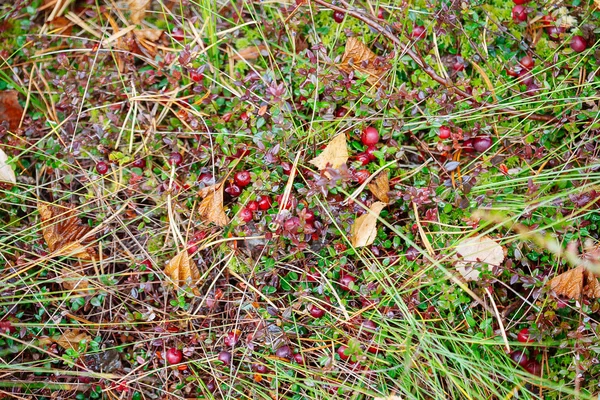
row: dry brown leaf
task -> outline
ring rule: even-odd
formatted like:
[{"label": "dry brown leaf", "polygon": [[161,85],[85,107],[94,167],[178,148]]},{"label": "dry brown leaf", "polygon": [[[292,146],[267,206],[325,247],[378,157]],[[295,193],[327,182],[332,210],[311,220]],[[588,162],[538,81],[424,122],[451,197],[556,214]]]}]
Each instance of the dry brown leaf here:
[{"label": "dry brown leaf", "polygon": [[368,184],[369,189],[377,199],[385,203],[389,203],[390,201],[388,193],[390,191],[389,180],[388,175],[386,171],[382,171],[377,178]]},{"label": "dry brown leaf", "polygon": [[132,22],[137,25],[141,24],[145,16],[145,12],[150,4],[150,0],[129,0],[127,1],[130,11],[130,17]]},{"label": "dry brown leaf", "polygon": [[499,266],[504,260],[504,249],[498,243],[488,236],[477,237],[469,238],[460,243],[455,249],[461,261],[457,265],[457,270],[467,281],[478,280],[481,273],[473,267],[475,263],[483,263],[488,264],[488,270],[492,270],[494,266]]},{"label": "dry brown leaf", "polygon": [[347,41],[344,53],[339,67],[346,72],[359,71],[368,75],[367,81],[372,85],[378,85],[384,82],[385,69],[375,65],[375,60],[377,57],[365,44],[355,37],[349,37]]},{"label": "dry brown leaf", "polygon": [[328,167],[335,169],[346,163],[349,158],[345,134],[342,133],[336,136],[326,147],[320,155],[319,155],[308,162],[316,166],[319,170],[323,170]]},{"label": "dry brown leaf", "polygon": [[67,330],[57,339],[54,340],[58,345],[67,350],[72,349],[77,350],[79,347],[79,343],[84,340],[91,341],[91,336],[83,332],[79,332],[79,330]]},{"label": "dry brown leaf", "polygon": [[600,298],[600,284],[596,276],[582,266],[570,270],[557,276],[550,281],[549,284],[551,288],[556,294],[564,296],[571,299],[579,300],[582,294],[590,298]]},{"label": "dry brown leaf", "polygon": [[163,34],[163,30],[157,29],[151,29],[147,28],[149,29],[137,29],[133,31],[133,33],[139,41],[140,40],[152,42],[157,42]]},{"label": "dry brown leaf", "polygon": [[177,288],[186,285],[195,287],[200,278],[200,273],[196,265],[192,259],[190,258],[186,248],[170,260],[164,271],[167,276],[172,280]]},{"label": "dry brown leaf", "polygon": [[204,198],[200,204],[198,209],[200,216],[210,223],[211,222],[220,227],[227,225],[230,221],[225,213],[223,206],[223,182],[214,185],[208,186],[199,191],[199,195]]},{"label": "dry brown leaf", "polygon": [[256,46],[251,46],[240,50],[235,53],[230,58],[235,61],[240,60],[244,60],[248,61],[257,59],[261,56],[265,56],[265,57],[269,55],[268,47],[265,45],[260,45]]},{"label": "dry brown leaf", "polygon": [[376,202],[371,205],[369,211],[356,219],[351,229],[351,242],[354,247],[362,247],[367,246],[373,243],[377,234],[377,219],[380,213],[386,204],[382,202]]},{"label": "dry brown leaf", "polygon": [[14,172],[11,167],[7,162],[8,161],[8,157],[2,149],[0,149],[0,182],[8,182],[16,185],[16,177]]},{"label": "dry brown leaf", "polygon": [[597,9],[600,10],[600,0],[594,0],[594,3]]},{"label": "dry brown leaf", "polygon": [[79,242],[84,236],[90,232],[91,228],[83,224],[81,220],[76,216],[73,208],[42,203],[38,203],[38,208],[42,221],[42,230],[44,238],[53,256],[66,255],[70,255],[83,260],[89,260],[93,258],[98,258],[96,249],[90,245],[94,238],[90,236],[86,238],[83,242]]},{"label": "dry brown leaf", "polygon": [[18,92],[14,90],[6,90],[4,91],[0,91],[0,124],[7,122],[8,124],[8,129],[12,132],[17,132],[24,111],[18,101]]},{"label": "dry brown leaf", "polygon": [[89,283],[86,277],[82,275],[75,271],[71,270],[68,268],[63,268],[60,277],[62,281],[62,285],[64,289],[72,291],[79,291],[84,294],[88,294]]}]

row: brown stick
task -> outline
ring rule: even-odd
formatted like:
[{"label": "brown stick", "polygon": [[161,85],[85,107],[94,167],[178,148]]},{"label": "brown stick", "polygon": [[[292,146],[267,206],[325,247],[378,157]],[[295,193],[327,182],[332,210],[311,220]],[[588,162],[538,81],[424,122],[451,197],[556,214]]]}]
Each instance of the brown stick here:
[{"label": "brown stick", "polygon": [[[377,31],[392,42],[406,54],[426,73],[437,82],[443,85],[457,95],[465,99],[469,99],[474,102],[479,106],[490,107],[494,106],[487,103],[481,103],[477,102],[466,92],[456,87],[451,80],[447,80],[437,74],[434,69],[430,66],[415,52],[406,44],[401,41],[398,37],[374,20],[364,14],[350,9],[350,5],[345,0],[339,0],[339,2],[344,8],[331,4],[323,0],[310,0],[313,2],[335,11],[339,11],[358,19]],[[553,116],[542,114],[535,114],[507,109],[499,109],[500,112],[517,116],[521,116],[527,119],[546,122],[558,122],[557,118]]]}]

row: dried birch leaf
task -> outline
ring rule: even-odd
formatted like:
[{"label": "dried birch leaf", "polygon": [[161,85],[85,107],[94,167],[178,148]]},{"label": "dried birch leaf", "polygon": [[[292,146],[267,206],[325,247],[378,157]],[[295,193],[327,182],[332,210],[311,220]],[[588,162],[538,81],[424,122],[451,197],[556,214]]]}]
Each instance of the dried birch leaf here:
[{"label": "dried birch leaf", "polygon": [[199,191],[199,195],[204,198],[200,204],[198,209],[200,216],[210,223],[211,222],[220,227],[227,225],[229,221],[223,207],[223,182],[208,186]]},{"label": "dried birch leaf", "polygon": [[385,203],[389,203],[390,201],[388,193],[390,191],[389,180],[388,176],[386,171],[382,171],[373,181],[368,184],[369,189],[377,199]]},{"label": "dried birch leaf", "polygon": [[251,46],[240,50],[235,53],[230,58],[235,61],[240,60],[244,60],[248,61],[258,59],[261,55],[265,57],[269,55],[268,47],[265,45],[260,45],[256,46]]},{"label": "dried birch leaf", "polygon": [[8,161],[8,157],[2,149],[0,149],[0,182],[8,182],[16,185],[16,177],[14,172],[11,167],[7,162]]},{"label": "dried birch leaf", "polygon": [[130,17],[132,22],[137,25],[141,24],[145,16],[145,13],[150,3],[150,0],[129,0],[127,1],[130,11]]},{"label": "dried birch leaf", "polygon": [[141,40],[153,42],[157,42],[163,34],[163,30],[157,29],[151,29],[147,28],[149,29],[137,29],[133,31],[134,34],[138,40]]},{"label": "dried birch leaf", "polygon": [[83,260],[89,260],[93,258],[98,258],[96,249],[90,245],[94,238],[90,236],[86,238],[83,242],[79,242],[84,236],[90,232],[91,228],[83,224],[80,219],[76,216],[73,208],[42,203],[38,203],[38,208],[42,221],[42,232],[45,240],[53,256],[70,255]]},{"label": "dried birch leaf", "polygon": [[18,92],[14,90],[6,90],[4,91],[0,91],[0,125],[4,122],[8,122],[8,129],[12,132],[17,132],[24,111],[18,101]]},{"label": "dried birch leaf", "polygon": [[177,288],[186,285],[191,287],[196,285],[200,278],[200,273],[195,263],[190,258],[187,250],[183,250],[170,260],[164,271],[167,276],[172,280]]},{"label": "dried birch leaf", "polygon": [[481,236],[467,239],[459,244],[456,249],[458,255],[461,261],[456,264],[457,271],[462,275],[465,280],[469,281],[478,280],[481,273],[473,267],[475,263],[484,263],[488,265],[488,270],[491,271],[495,266],[499,266],[504,260],[504,249],[496,242],[488,236]]},{"label": "dried birch leaf", "polygon": [[549,284],[551,288],[556,294],[564,296],[571,299],[579,300],[582,294],[590,298],[600,298],[600,284],[596,276],[582,266],[570,270],[557,276],[550,281]]},{"label": "dried birch leaf", "polygon": [[334,169],[338,168],[346,163],[349,158],[345,134],[342,133],[336,136],[326,147],[320,155],[309,161],[309,163],[313,164],[320,170],[325,170],[328,166]]},{"label": "dried birch leaf", "polygon": [[384,82],[383,77],[385,73],[385,69],[380,66],[375,66],[375,61],[377,57],[365,44],[355,37],[349,37],[347,41],[344,53],[339,67],[345,72],[358,71],[368,75],[367,81],[372,85],[378,85]]},{"label": "dried birch leaf", "polygon": [[354,247],[362,247],[367,246],[373,243],[377,234],[377,219],[380,213],[386,204],[382,202],[376,202],[371,205],[370,212],[368,212],[357,218],[354,223],[351,230],[351,242]]},{"label": "dried birch leaf", "polygon": [[74,291],[79,291],[84,294],[88,294],[89,283],[86,277],[75,271],[71,270],[67,268],[62,268],[61,275],[62,285],[64,289]]},{"label": "dried birch leaf", "polygon": [[83,332],[79,332],[79,330],[67,330],[57,339],[54,340],[58,345],[67,350],[72,349],[77,350],[79,347],[79,343],[84,340],[91,341],[91,336]]}]

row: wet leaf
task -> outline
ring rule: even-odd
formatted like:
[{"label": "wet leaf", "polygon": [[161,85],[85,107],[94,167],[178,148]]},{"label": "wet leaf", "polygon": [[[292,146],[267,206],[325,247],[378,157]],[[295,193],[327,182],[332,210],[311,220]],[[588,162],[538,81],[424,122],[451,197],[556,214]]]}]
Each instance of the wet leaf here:
[{"label": "wet leaf", "polygon": [[389,203],[390,201],[388,193],[390,191],[389,180],[388,175],[386,171],[382,171],[373,181],[368,184],[369,189],[377,199],[385,203]]},{"label": "wet leaf", "polygon": [[16,177],[14,172],[11,167],[7,162],[8,161],[8,157],[4,151],[0,148],[0,182],[8,182],[14,184],[16,183]]},{"label": "wet leaf", "polygon": [[216,225],[221,227],[226,225],[230,222],[225,212],[223,206],[223,182],[203,188],[199,193],[199,196],[204,198],[200,204],[198,209],[200,216],[210,223],[214,223]]},{"label": "wet leaf", "polygon": [[329,166],[330,167],[335,169],[346,163],[349,158],[345,134],[342,133],[336,136],[326,147],[321,154],[308,162],[316,166],[319,170],[323,170]]},{"label": "wet leaf", "polygon": [[373,243],[377,234],[377,219],[380,213],[386,204],[382,202],[376,202],[371,205],[369,211],[357,218],[354,223],[351,230],[351,242],[354,247],[362,247],[367,246]]},{"label": "wet leaf", "polygon": [[150,0],[128,0],[127,3],[130,10],[130,18],[133,23],[137,25],[141,24],[145,16],[146,11],[150,4]]},{"label": "wet leaf", "polygon": [[90,232],[91,228],[83,224],[81,220],[75,215],[75,210],[71,207],[67,207],[49,204],[38,203],[38,208],[42,221],[42,230],[44,238],[53,256],[70,255],[83,260],[89,260],[93,258],[98,258],[96,249],[90,245],[94,238],[90,236],[81,241],[84,236]]},{"label": "wet leaf", "polygon": [[17,132],[24,111],[18,101],[18,92],[14,90],[6,90],[4,91],[0,91],[0,124],[4,122],[8,122],[8,129],[12,132]]},{"label": "wet leaf", "polygon": [[570,270],[557,276],[550,281],[549,284],[551,288],[557,295],[561,295],[571,299],[579,300],[582,294],[590,298],[600,298],[600,284],[596,276],[582,266]]},{"label": "wet leaf", "polygon": [[67,330],[58,338],[54,340],[58,345],[67,350],[70,349],[77,350],[79,347],[79,343],[84,340],[91,341],[91,336],[84,332],[80,332],[79,330]]},{"label": "wet leaf", "polygon": [[240,50],[235,53],[230,58],[235,61],[240,60],[255,60],[261,56],[265,57],[269,55],[268,47],[265,45],[260,45],[256,46],[251,46]]},{"label": "wet leaf", "polygon": [[190,258],[187,250],[183,250],[170,260],[164,271],[167,276],[171,279],[177,288],[186,285],[194,288],[200,278],[200,273],[195,263]]},{"label": "wet leaf", "polygon": [[504,260],[504,249],[498,243],[488,236],[477,237],[469,238],[460,243],[455,249],[460,260],[457,264],[457,270],[467,281],[478,280],[481,273],[473,267],[475,263],[486,263],[490,272],[494,266],[499,266]]},{"label": "wet leaf", "polygon": [[347,41],[344,53],[339,67],[346,72],[357,71],[364,73],[368,75],[367,81],[372,85],[378,85],[384,82],[383,77],[385,73],[385,69],[380,66],[375,66],[375,61],[377,57],[365,44],[355,37],[349,37]]}]

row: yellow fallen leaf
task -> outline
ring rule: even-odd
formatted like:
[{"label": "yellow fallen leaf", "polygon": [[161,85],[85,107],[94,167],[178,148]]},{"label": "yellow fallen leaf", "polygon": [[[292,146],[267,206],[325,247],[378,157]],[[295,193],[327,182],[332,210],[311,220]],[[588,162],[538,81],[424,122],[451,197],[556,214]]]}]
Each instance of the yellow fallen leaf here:
[{"label": "yellow fallen leaf", "polygon": [[140,40],[153,42],[157,42],[163,34],[163,30],[157,29],[151,29],[147,28],[149,29],[137,29],[133,31],[133,33],[139,41]]},{"label": "yellow fallen leaf", "polygon": [[58,345],[67,350],[72,349],[77,350],[81,341],[85,340],[89,342],[91,340],[91,336],[83,332],[79,332],[79,330],[67,330],[58,338],[54,340]]},{"label": "yellow fallen leaf", "polygon": [[200,273],[195,263],[190,258],[187,250],[183,250],[170,260],[164,271],[167,276],[171,279],[177,288],[186,285],[194,288],[194,292],[196,292],[195,286],[198,282],[200,278]]},{"label": "yellow fallen leaf", "polygon": [[89,260],[93,258],[98,258],[96,249],[90,245],[94,238],[90,236],[83,239],[92,229],[88,226],[84,225],[80,219],[76,216],[73,208],[42,203],[38,203],[38,208],[42,221],[42,232],[45,240],[53,256],[70,255],[83,260]]},{"label": "yellow fallen leaf", "polygon": [[230,58],[235,61],[240,60],[253,60],[258,58],[261,56],[268,56],[269,53],[267,45],[259,45],[257,46],[251,46],[240,50],[235,53]]},{"label": "yellow fallen leaf", "polygon": [[595,7],[599,10],[600,10],[600,0],[594,0]]},{"label": "yellow fallen leaf", "polygon": [[455,249],[460,260],[457,264],[457,271],[468,281],[479,279],[480,272],[474,268],[474,264],[479,263],[484,263],[488,265],[488,270],[500,265],[504,260],[504,249],[498,243],[488,236],[477,237],[469,238],[460,243]]},{"label": "yellow fallen leaf", "polygon": [[68,268],[62,268],[60,278],[62,281],[62,285],[64,289],[74,291],[78,291],[81,293],[86,295],[89,294],[88,287],[89,289],[89,283],[86,277],[77,272],[72,270]]},{"label": "yellow fallen leaf", "polygon": [[347,40],[345,50],[339,67],[346,72],[357,71],[364,73],[368,75],[367,81],[372,85],[378,85],[384,82],[384,77],[386,69],[379,65],[375,66],[375,60],[377,57],[365,44],[355,37],[349,37]]},{"label": "yellow fallen leaf", "polygon": [[200,190],[199,195],[204,198],[200,204],[198,209],[200,216],[204,218],[207,222],[211,223],[211,222],[220,227],[227,225],[230,221],[225,213],[223,206],[223,182],[208,186]]},{"label": "yellow fallen leaf", "polygon": [[127,1],[130,11],[130,17],[132,22],[137,25],[141,24],[145,16],[145,13],[150,3],[150,0],[129,0]]},{"label": "yellow fallen leaf", "polygon": [[368,184],[369,189],[377,199],[385,203],[389,203],[390,201],[388,193],[390,191],[389,180],[388,176],[386,171],[382,171],[377,177],[377,178]]},{"label": "yellow fallen leaf", "polygon": [[0,149],[0,182],[8,182],[14,184],[16,183],[16,177],[14,172],[11,167],[7,162],[8,161],[8,157],[2,149]]},{"label": "yellow fallen leaf", "polygon": [[319,155],[308,162],[316,166],[319,170],[323,170],[328,166],[335,169],[346,163],[349,158],[345,134],[342,133],[336,136],[326,147],[320,155]]},{"label": "yellow fallen leaf", "polygon": [[595,275],[582,266],[570,270],[557,276],[550,281],[549,284],[551,288],[556,294],[564,296],[571,299],[579,300],[582,294],[590,298],[600,298],[600,284]]},{"label": "yellow fallen leaf", "polygon": [[374,202],[371,206],[368,212],[362,215],[356,219],[351,229],[351,242],[354,247],[362,247],[367,246],[373,243],[377,234],[377,219],[380,213],[386,204],[382,202]]}]

